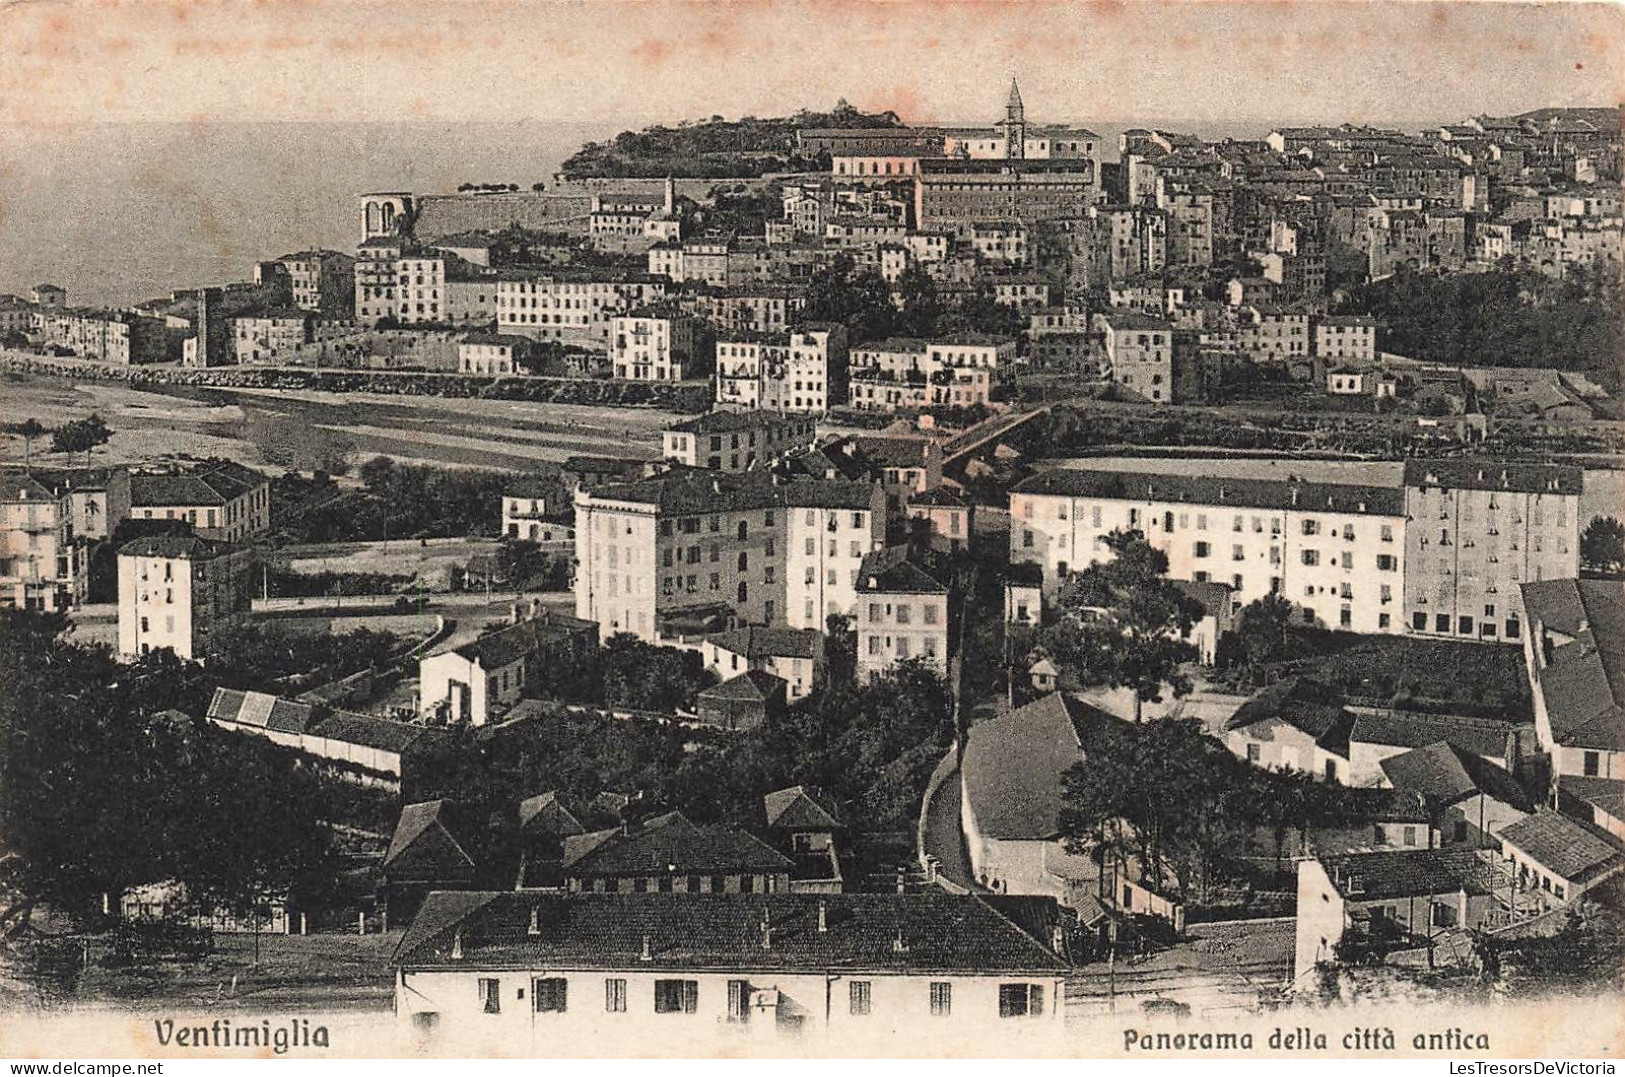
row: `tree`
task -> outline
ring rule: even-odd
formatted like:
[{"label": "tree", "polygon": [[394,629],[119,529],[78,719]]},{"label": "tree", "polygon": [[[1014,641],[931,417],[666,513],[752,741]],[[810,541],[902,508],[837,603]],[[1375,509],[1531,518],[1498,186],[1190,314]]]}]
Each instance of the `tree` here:
[{"label": "tree", "polygon": [[1288,644],[1288,631],[1292,610],[1291,604],[1275,591],[1247,605],[1240,613],[1232,646],[1238,651],[1255,677],[1271,662],[1278,661],[1286,655]]},{"label": "tree", "polygon": [[1589,573],[1604,576],[1615,576],[1625,570],[1625,526],[1615,517],[1607,516],[1593,519],[1582,534],[1580,542],[1580,556],[1582,564]]},{"label": "tree", "polygon": [[651,645],[629,633],[615,633],[606,643],[599,656],[604,703],[613,708],[626,708],[670,713],[680,708],[692,709],[695,695],[714,679],[706,673],[699,653]]},{"label": "tree", "polygon": [[1116,530],[1104,538],[1113,558],[1092,564],[1073,578],[1060,596],[1057,621],[1041,634],[1041,647],[1060,663],[1071,668],[1079,682],[1132,689],[1135,721],[1141,721],[1144,702],[1160,701],[1163,686],[1168,686],[1177,697],[1188,694],[1192,686],[1180,667],[1197,657],[1196,647],[1186,641],[1194,623],[1202,614],[1201,606],[1167,579],[1168,556],[1151,545],[1140,530]]},{"label": "tree", "polygon": [[808,283],[805,317],[810,321],[836,322],[845,325],[855,342],[884,338],[893,332],[897,311],[892,301],[890,288],[875,269],[858,270],[851,256],[842,255],[813,274]]},{"label": "tree", "polygon": [[18,433],[23,437],[25,444],[25,466],[31,462],[31,450],[32,442],[46,433],[46,429],[36,418],[30,417],[22,422],[18,428]]},{"label": "tree", "polygon": [[71,454],[84,452],[88,461],[89,454],[94,448],[105,443],[110,439],[111,431],[97,413],[92,413],[87,419],[70,421],[55,429],[52,444],[53,451]]},{"label": "tree", "polygon": [[911,264],[897,279],[895,289],[901,308],[896,320],[898,331],[909,336],[929,337],[935,334],[942,311],[942,306],[934,280],[918,264]]}]

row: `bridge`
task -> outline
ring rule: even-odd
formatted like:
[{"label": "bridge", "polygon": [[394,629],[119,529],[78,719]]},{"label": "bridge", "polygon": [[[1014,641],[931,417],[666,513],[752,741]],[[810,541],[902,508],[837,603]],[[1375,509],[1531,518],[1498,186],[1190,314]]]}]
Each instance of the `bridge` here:
[{"label": "bridge", "polygon": [[942,444],[943,460],[945,465],[980,449],[1035,418],[1048,412],[1052,406],[1047,404],[1027,411],[1011,412],[992,417],[949,438]]}]

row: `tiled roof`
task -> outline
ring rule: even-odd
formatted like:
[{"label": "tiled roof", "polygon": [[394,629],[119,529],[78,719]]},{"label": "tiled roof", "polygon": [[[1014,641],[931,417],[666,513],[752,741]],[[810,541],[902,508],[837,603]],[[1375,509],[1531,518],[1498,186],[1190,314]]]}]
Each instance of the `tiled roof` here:
[{"label": "tiled roof", "polygon": [[773,657],[812,659],[818,654],[822,633],[815,629],[774,628],[754,625],[748,625],[708,637],[708,641],[719,648],[748,658]]},{"label": "tiled roof", "polygon": [[911,495],[908,502],[911,507],[917,505],[937,507],[947,507],[960,508],[967,507],[968,502],[945,486],[940,486],[923,494]]},{"label": "tiled roof", "polygon": [[1086,747],[1097,731],[1119,721],[1105,713],[1060,693],[1052,693],[1002,716],[971,726],[961,768],[968,809],[974,814],[977,831],[987,838],[1013,840],[1048,840],[1057,836],[1062,799],[1061,776],[1066,769],[1084,759]]},{"label": "tiled roof", "polygon": [[564,866],[572,876],[628,876],[656,874],[772,873],[787,871],[792,861],[744,831],[728,826],[697,826],[676,812],[625,831],[615,829],[566,838]]},{"label": "tiled roof", "polygon": [[443,880],[471,876],[475,861],[446,825],[449,801],[438,799],[431,801],[408,804],[403,807],[381,867],[386,874],[420,879]]},{"label": "tiled roof", "polygon": [[908,560],[908,547],[892,547],[872,552],[864,556],[859,569],[858,591],[865,593],[945,594],[949,589],[926,571]]},{"label": "tiled roof", "polygon": [[1379,765],[1394,788],[1419,793],[1447,807],[1481,793],[1521,811],[1531,810],[1530,798],[1512,775],[1504,769],[1470,752],[1444,742],[1438,742],[1383,759]]},{"label": "tiled roof", "polygon": [[135,473],[131,475],[131,503],[135,506],[170,506],[223,505],[268,482],[265,476],[241,465],[224,461],[215,461],[188,472],[166,473]]},{"label": "tiled roof", "polygon": [[1574,776],[1564,775],[1559,778],[1559,792],[1574,797],[1618,820],[1625,820],[1625,779],[1613,778]]},{"label": "tiled roof", "polygon": [[455,653],[470,662],[477,661],[486,672],[498,670],[539,652],[545,645],[573,635],[579,622],[556,623],[550,618],[534,618],[484,634],[470,643],[455,648]]},{"label": "tiled roof", "polygon": [[764,702],[772,698],[785,688],[786,683],[782,678],[762,670],[747,670],[699,693],[697,698],[705,700],[728,700],[754,702]]},{"label": "tiled roof", "polygon": [[1521,588],[1528,623],[1566,638],[1552,641],[1548,662],[1538,670],[1536,689],[1542,694],[1553,737],[1558,744],[1575,748],[1617,751],[1625,750],[1625,582],[1569,579],[1524,583]]},{"label": "tiled roof", "polygon": [[1625,850],[1620,841],[1601,829],[1551,810],[1543,809],[1503,828],[1498,835],[1503,843],[1518,850],[1556,874],[1572,882],[1584,882],[1625,863]]},{"label": "tiled roof", "polygon": [[1063,972],[1069,965],[1042,930],[1058,920],[1054,899],[925,893],[903,894],[690,894],[677,898],[661,894],[543,894],[439,892],[431,894],[403,937],[391,963],[408,968],[524,969],[841,970],[852,972],[935,972],[980,975]]},{"label": "tiled roof", "polygon": [[435,732],[422,727],[345,711],[327,711],[312,704],[299,702],[260,692],[245,692],[217,687],[208,708],[208,718],[279,732],[307,734],[399,754],[422,738],[436,736]]},{"label": "tiled roof", "polygon": [[11,502],[24,502],[53,503],[59,500],[59,495],[55,494],[38,479],[28,473],[7,471],[0,473],[0,501]]},{"label": "tiled roof", "polygon": [[1489,864],[1474,850],[1393,850],[1321,856],[1318,860],[1344,896],[1362,902],[1393,898],[1455,893],[1465,890],[1468,894],[1484,895],[1492,892]]},{"label": "tiled roof", "polygon": [[1405,463],[1404,480],[1406,486],[1439,487],[1454,489],[1497,490],[1538,493],[1580,494],[1583,483],[1583,470],[1577,466],[1483,460],[1477,458],[1454,460],[1445,459],[1409,460]]},{"label": "tiled roof", "polygon": [[1240,706],[1225,725],[1228,730],[1243,729],[1265,720],[1279,720],[1313,738],[1317,745],[1347,757],[1354,716],[1344,708],[1336,691],[1306,678],[1290,677],[1263,689]]},{"label": "tiled roof", "polygon": [[156,535],[134,539],[119,548],[120,556],[143,557],[158,557],[194,560],[209,560],[228,552],[233,548],[226,543],[191,536],[173,535]]},{"label": "tiled roof", "polygon": [[1417,748],[1436,743],[1443,742],[1487,758],[1505,758],[1507,735],[1517,728],[1510,723],[1491,719],[1390,710],[1366,713],[1355,708],[1355,721],[1350,737],[1350,742],[1407,748]]},{"label": "tiled roof", "polygon": [[745,411],[732,411],[721,410],[710,412],[676,424],[666,429],[670,432],[701,434],[723,433],[795,425],[811,425],[810,419],[757,410]]},{"label": "tiled roof", "polygon": [[631,483],[608,485],[592,492],[594,501],[617,501],[656,506],[663,515],[692,515],[771,508],[775,506],[866,510],[872,507],[874,490],[868,483],[813,479],[786,482],[762,473],[731,474],[701,469],[675,468],[658,475]]},{"label": "tiled roof", "polygon": [[1347,514],[1404,515],[1404,492],[1394,488],[1294,481],[1129,472],[1063,469],[1040,473],[1015,485],[1013,493],[1172,503]]},{"label": "tiled roof", "polygon": [[556,791],[548,791],[522,800],[518,807],[518,817],[521,831],[527,833],[548,833],[561,838],[585,833],[585,828]]},{"label": "tiled roof", "polygon": [[764,807],[768,828],[799,830],[833,830],[842,828],[841,816],[822,789],[815,786],[799,785],[767,793],[764,797]]}]

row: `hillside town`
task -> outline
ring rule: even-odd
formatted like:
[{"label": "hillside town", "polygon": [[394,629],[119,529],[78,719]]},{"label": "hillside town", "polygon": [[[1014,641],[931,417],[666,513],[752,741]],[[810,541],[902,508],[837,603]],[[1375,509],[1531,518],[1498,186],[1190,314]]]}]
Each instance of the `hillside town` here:
[{"label": "hillside town", "polygon": [[[354,248],[301,250],[243,266],[243,276],[114,310],[83,308],[55,284],[0,298],[0,384],[92,386],[120,405],[82,414],[6,412],[0,509],[0,718],[6,723],[0,832],[0,1003],[33,1007],[209,998],[244,1009],[358,1006],[420,1044],[492,1041],[525,1053],[574,1037],[714,1035],[825,1046],[887,1028],[1064,1039],[1098,1020],[1318,1008],[1363,999],[1425,1006],[1625,988],[1625,435],[1621,110],[1551,107],[1406,131],[1359,125],[1272,128],[1247,141],[1136,127],[1111,140],[1050,113],[1014,80],[968,95],[982,126],[917,126],[846,104],[775,120],[689,120],[590,143],[543,182],[357,193]],[[256,445],[253,454],[198,452],[168,408],[230,407],[209,436]]]}]

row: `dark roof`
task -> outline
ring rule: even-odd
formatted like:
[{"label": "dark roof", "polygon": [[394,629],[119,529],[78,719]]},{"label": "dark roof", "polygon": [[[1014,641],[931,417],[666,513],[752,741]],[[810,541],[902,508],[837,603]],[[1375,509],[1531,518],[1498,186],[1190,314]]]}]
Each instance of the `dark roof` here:
[{"label": "dark roof", "polygon": [[1342,706],[1341,698],[1335,690],[1306,678],[1289,677],[1259,691],[1237,709],[1226,724],[1226,730],[1239,730],[1266,720],[1278,720],[1313,738],[1317,745],[1347,757],[1354,716]]},{"label": "dark roof", "polygon": [[675,811],[627,830],[614,829],[565,838],[564,866],[571,876],[631,876],[656,874],[775,873],[788,871],[792,861],[746,832],[729,826],[697,826]]},{"label": "dark roof", "polygon": [[[678,898],[661,894],[549,894],[437,892],[430,895],[403,937],[391,963],[409,968],[440,967],[472,969],[537,968],[729,970],[786,969],[909,972],[941,971],[977,975],[1062,972],[1069,966],[1042,928],[1058,918],[1055,900],[928,892],[907,894],[691,894]],[[818,929],[821,908],[826,930]]]},{"label": "dark roof", "polygon": [[213,719],[280,732],[305,734],[400,754],[420,740],[438,734],[423,727],[346,711],[329,711],[314,704],[298,702],[259,692],[245,692],[217,687],[206,714]]},{"label": "dark roof", "polygon": [[686,468],[674,468],[655,476],[630,483],[608,485],[592,492],[594,500],[627,502],[655,506],[663,515],[692,515],[771,508],[778,506],[871,509],[875,490],[870,484],[840,480],[807,479],[787,481],[759,472],[738,474]]},{"label": "dark roof", "polygon": [[131,503],[135,506],[170,506],[223,505],[268,482],[265,476],[241,465],[224,461],[215,461],[188,472],[158,473],[132,473],[131,478]]},{"label": "dark roof", "polygon": [[940,486],[921,494],[912,495],[908,498],[910,507],[917,505],[937,507],[946,507],[963,508],[968,506],[968,502],[945,486]]},{"label": "dark roof", "polygon": [[1404,512],[1404,492],[1396,488],[1293,481],[1166,474],[1065,469],[1044,472],[1020,482],[1013,489],[1014,493],[1225,506],[1252,508],[1402,516]]},{"label": "dark roof", "polygon": [[1535,687],[1542,694],[1554,741],[1567,747],[1616,751],[1625,750],[1625,582],[1569,579],[1524,583],[1521,590],[1531,632],[1538,625],[1542,631],[1562,638],[1551,639],[1549,660],[1538,670]]},{"label": "dark roof", "polygon": [[1439,742],[1383,759],[1379,765],[1395,789],[1417,792],[1438,803],[1449,806],[1481,793],[1521,811],[1530,811],[1530,799],[1511,773],[1475,754],[1443,742]]},{"label": "dark roof", "polygon": [[1583,469],[1575,466],[1474,459],[1447,459],[1407,460],[1404,470],[1405,486],[1426,486],[1458,489],[1503,490],[1538,493],[1550,492],[1579,495],[1583,484]]},{"label": "dark roof", "polygon": [[483,332],[470,332],[461,337],[460,342],[468,344],[505,346],[519,350],[524,350],[532,344],[531,339],[520,335]]},{"label": "dark roof", "polygon": [[231,551],[233,547],[226,543],[192,536],[172,535],[155,535],[134,539],[119,548],[120,556],[175,558],[193,560],[209,560]]},{"label": "dark roof", "polygon": [[863,557],[859,570],[858,591],[865,593],[947,594],[948,588],[929,573],[908,559],[908,547],[891,547],[871,552]]},{"label": "dark roof", "polygon": [[843,825],[839,812],[820,787],[806,785],[799,785],[767,793],[763,798],[767,827],[777,829],[818,831],[842,829]]},{"label": "dark roof", "polygon": [[550,617],[541,617],[522,621],[482,635],[478,639],[454,649],[456,654],[471,662],[477,660],[485,671],[501,669],[536,653],[549,643],[572,636],[583,623],[571,618],[562,623]]},{"label": "dark roof", "polygon": [[1561,793],[1570,795],[1604,812],[1617,820],[1625,820],[1625,779],[1563,775],[1559,779],[1559,789]]},{"label": "dark roof", "polygon": [[1409,748],[1416,748],[1443,742],[1487,758],[1506,758],[1506,736],[1517,727],[1508,722],[1482,718],[1390,710],[1365,713],[1357,710],[1350,742]]},{"label": "dark roof", "polygon": [[1234,605],[1231,588],[1224,584],[1213,581],[1201,581],[1171,580],[1172,584],[1185,595],[1200,604],[1206,614],[1222,622],[1229,616]]},{"label": "dark roof", "polygon": [[1618,839],[1597,827],[1551,810],[1543,809],[1503,828],[1498,835],[1505,844],[1514,847],[1554,873],[1572,882],[1585,882],[1625,863],[1625,849]]},{"label": "dark roof", "polygon": [[988,838],[1014,840],[1048,840],[1056,837],[1062,804],[1061,777],[1065,770],[1084,759],[1086,748],[1099,730],[1119,721],[1100,710],[1059,693],[1052,693],[1002,716],[971,726],[963,758],[962,773],[968,809],[974,815],[977,831]]},{"label": "dark roof", "polygon": [[447,827],[449,801],[439,799],[405,805],[402,809],[381,869],[386,875],[417,880],[447,880],[471,877],[475,860]]},{"label": "dark roof", "polygon": [[1344,896],[1361,902],[1395,898],[1460,892],[1482,895],[1492,893],[1489,865],[1473,850],[1390,850],[1382,851],[1320,856],[1318,860]]},{"label": "dark roof", "polygon": [[40,480],[27,473],[8,471],[0,474],[0,500],[9,502],[34,501],[41,503],[50,503],[58,501],[61,496],[45,486]]},{"label": "dark roof", "polygon": [[812,659],[817,656],[822,642],[822,633],[815,629],[774,628],[754,625],[748,625],[706,637],[708,641],[719,648],[748,658],[777,657]]},{"label": "dark roof", "polygon": [[585,828],[556,791],[548,791],[522,800],[518,807],[518,817],[521,831],[527,833],[548,833],[562,838],[585,833]]},{"label": "dark roof", "polygon": [[719,433],[795,425],[814,425],[811,417],[782,414],[758,410],[742,411],[732,411],[720,410],[707,413],[681,422],[667,428],[671,432],[702,434]]},{"label": "dark roof", "polygon": [[765,671],[752,669],[743,672],[699,693],[697,698],[704,700],[727,700],[757,702],[765,702],[782,694],[787,684],[782,678]]}]

